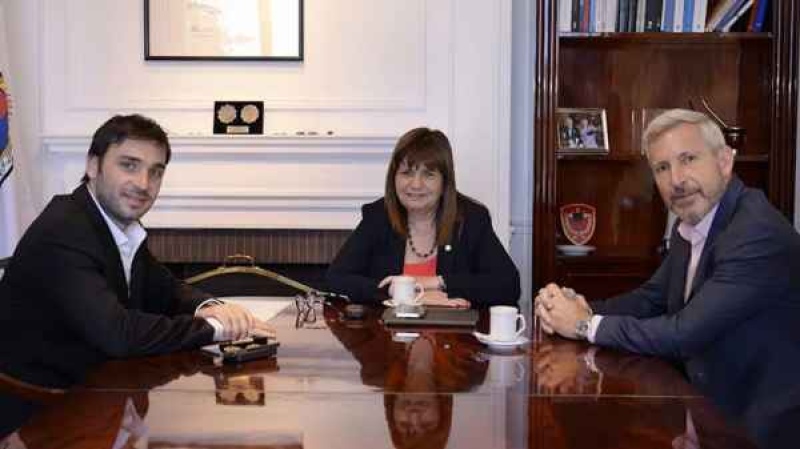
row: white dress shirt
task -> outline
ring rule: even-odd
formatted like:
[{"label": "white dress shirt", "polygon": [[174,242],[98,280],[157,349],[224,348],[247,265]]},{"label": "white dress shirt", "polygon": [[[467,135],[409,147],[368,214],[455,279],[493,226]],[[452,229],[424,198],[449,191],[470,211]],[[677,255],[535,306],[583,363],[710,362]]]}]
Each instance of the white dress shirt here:
[{"label": "white dress shirt", "polygon": [[97,200],[93,192],[89,189],[90,194],[106,223],[111,233],[119,252],[127,285],[130,293],[130,286],[132,265],[134,257],[136,253],[147,236],[147,232],[137,220],[123,229],[109,217],[104,209]]}]

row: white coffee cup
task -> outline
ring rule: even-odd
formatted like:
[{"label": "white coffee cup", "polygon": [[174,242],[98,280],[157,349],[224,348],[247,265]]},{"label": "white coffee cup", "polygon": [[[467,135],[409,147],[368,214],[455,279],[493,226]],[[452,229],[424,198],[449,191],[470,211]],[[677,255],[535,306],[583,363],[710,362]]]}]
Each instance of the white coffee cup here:
[{"label": "white coffee cup", "polygon": [[[510,306],[494,306],[490,308],[490,336],[494,341],[505,342],[516,341],[526,329],[526,324],[524,316],[518,312],[517,308]],[[521,325],[518,329],[517,323],[521,320]]]},{"label": "white coffee cup", "polygon": [[419,303],[424,292],[422,285],[418,283],[414,277],[408,276],[395,276],[392,282],[392,290],[393,300],[396,305],[414,305]]}]

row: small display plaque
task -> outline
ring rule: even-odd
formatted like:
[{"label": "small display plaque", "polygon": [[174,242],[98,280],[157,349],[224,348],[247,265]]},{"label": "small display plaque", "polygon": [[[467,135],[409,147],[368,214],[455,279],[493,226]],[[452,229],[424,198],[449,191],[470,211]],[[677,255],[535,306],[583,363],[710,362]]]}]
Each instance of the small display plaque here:
[{"label": "small display plaque", "polygon": [[264,116],[263,118],[264,107],[262,101],[216,101],[214,104],[214,134],[263,134],[264,124]]},{"label": "small display plaque", "polygon": [[561,205],[560,212],[560,216],[563,233],[569,241],[576,245],[585,245],[594,235],[597,213],[595,207],[587,204],[577,203]]}]

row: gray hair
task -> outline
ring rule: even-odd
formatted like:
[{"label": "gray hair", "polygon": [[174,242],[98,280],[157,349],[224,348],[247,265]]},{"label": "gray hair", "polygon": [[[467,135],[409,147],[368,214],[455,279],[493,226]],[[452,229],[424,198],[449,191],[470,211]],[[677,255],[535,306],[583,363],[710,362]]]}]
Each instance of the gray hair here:
[{"label": "gray hair", "polygon": [[715,121],[703,113],[695,111],[683,109],[671,109],[661,114],[651,121],[644,132],[642,140],[642,148],[646,156],[652,144],[667,132],[683,124],[691,124],[698,127],[702,137],[708,148],[716,153],[719,149],[724,148],[726,144],[722,131]]}]

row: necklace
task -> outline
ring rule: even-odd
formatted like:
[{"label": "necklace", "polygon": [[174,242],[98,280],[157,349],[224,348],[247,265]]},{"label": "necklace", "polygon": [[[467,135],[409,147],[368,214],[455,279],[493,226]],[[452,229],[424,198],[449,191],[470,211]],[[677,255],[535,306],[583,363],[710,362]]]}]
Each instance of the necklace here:
[{"label": "necklace", "polygon": [[429,251],[425,253],[422,253],[417,250],[414,244],[413,239],[410,232],[408,234],[408,243],[413,254],[421,259],[427,259],[435,253],[437,248],[435,239]]}]

